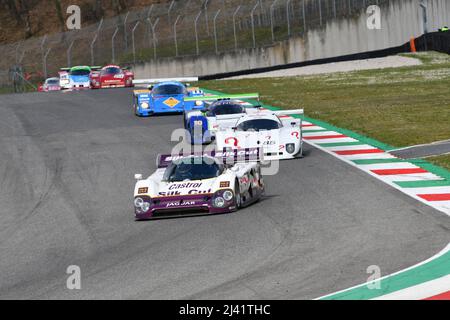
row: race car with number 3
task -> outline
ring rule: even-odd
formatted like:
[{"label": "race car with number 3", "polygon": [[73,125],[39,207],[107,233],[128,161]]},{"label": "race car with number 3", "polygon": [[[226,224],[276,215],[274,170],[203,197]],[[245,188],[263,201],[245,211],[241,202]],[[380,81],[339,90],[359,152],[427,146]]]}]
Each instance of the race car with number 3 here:
[{"label": "race car with number 3", "polygon": [[302,157],[303,149],[302,120],[299,118],[293,118],[292,115],[302,115],[304,110],[300,110],[272,111],[266,110],[246,115],[237,120],[234,127],[217,131],[216,138],[217,150],[230,150],[250,148],[262,148],[264,160],[275,160],[292,159]]},{"label": "race car with number 3", "polygon": [[158,170],[146,180],[139,173],[135,177],[137,181],[134,192],[135,219],[140,220],[146,220],[165,217],[228,213],[236,211],[257,201],[263,196],[265,188],[260,166],[259,149],[230,151],[228,152],[215,152],[207,154],[180,156],[165,155],[159,157]]}]

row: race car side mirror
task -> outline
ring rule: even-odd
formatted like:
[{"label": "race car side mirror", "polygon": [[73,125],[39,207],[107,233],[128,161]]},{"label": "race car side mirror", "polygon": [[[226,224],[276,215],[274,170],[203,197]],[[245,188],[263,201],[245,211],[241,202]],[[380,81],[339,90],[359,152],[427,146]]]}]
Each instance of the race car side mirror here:
[{"label": "race car side mirror", "polygon": [[139,181],[142,180],[143,180],[143,175],[141,174],[135,174],[135,180]]}]

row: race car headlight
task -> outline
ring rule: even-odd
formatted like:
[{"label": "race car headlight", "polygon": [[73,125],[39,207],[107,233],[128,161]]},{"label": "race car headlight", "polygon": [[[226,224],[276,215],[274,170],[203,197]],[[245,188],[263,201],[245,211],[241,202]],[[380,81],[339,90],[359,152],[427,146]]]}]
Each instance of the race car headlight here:
[{"label": "race car headlight", "polygon": [[139,197],[134,199],[134,205],[138,213],[145,213],[149,211],[151,206],[151,203]]},{"label": "race car headlight", "polygon": [[295,151],[295,144],[287,144],[286,147],[286,151],[291,154],[293,154]]},{"label": "race car headlight", "polygon": [[214,200],[214,206],[218,208],[223,208],[225,205],[225,199],[222,197],[216,197]]},{"label": "race car headlight", "polygon": [[232,191],[228,190],[223,193],[223,198],[227,201],[231,201],[233,199],[234,195]]},{"label": "race car headlight", "polygon": [[203,104],[203,102],[201,101],[196,101],[195,104],[197,106],[202,106]]},{"label": "race car headlight", "polygon": [[144,109],[148,109],[149,108],[149,104],[147,102],[143,102],[142,104],[141,102],[141,108]]},{"label": "race car headlight", "polygon": [[136,208],[141,208],[143,206],[144,202],[144,200],[143,199],[138,197],[138,199],[137,197],[134,201],[134,204]]},{"label": "race car headlight", "polygon": [[146,202],[145,201],[141,207],[142,211],[145,213],[149,211],[150,207],[150,203]]}]

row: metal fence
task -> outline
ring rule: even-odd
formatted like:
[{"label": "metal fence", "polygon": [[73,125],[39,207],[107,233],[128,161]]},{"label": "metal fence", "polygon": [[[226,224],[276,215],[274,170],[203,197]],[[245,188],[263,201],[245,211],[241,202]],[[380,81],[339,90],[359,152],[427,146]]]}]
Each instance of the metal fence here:
[{"label": "metal fence", "polygon": [[[187,0],[181,1],[173,0],[164,4],[155,4],[146,8],[103,20],[96,24],[77,30],[30,39],[19,43],[0,46],[0,70],[8,70],[15,65],[20,65],[33,78],[45,78],[56,73],[62,67],[68,67],[76,65],[103,65],[111,63],[126,65],[158,58],[226,52],[246,48],[266,46],[293,36],[305,33],[310,28],[321,28],[331,19],[346,18],[359,15],[370,4],[384,5],[396,0],[255,0],[251,1],[237,0]],[[4,78],[0,76],[0,87]]]}]

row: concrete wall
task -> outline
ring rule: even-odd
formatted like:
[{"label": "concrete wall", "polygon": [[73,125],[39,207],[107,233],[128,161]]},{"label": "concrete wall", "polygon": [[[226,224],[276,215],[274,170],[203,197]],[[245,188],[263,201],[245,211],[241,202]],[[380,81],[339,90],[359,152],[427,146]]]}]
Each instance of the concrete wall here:
[{"label": "concrete wall", "polygon": [[[422,13],[419,4],[420,0],[398,0],[390,2],[388,6],[382,8],[382,30],[368,30],[367,25],[367,15],[363,11],[358,18],[338,19],[329,21],[322,28],[310,30],[302,37],[295,37],[270,47],[254,49],[243,49],[236,52],[223,53],[219,55],[208,55],[161,59],[142,64],[137,64],[134,68],[137,78],[188,76],[198,76],[257,68],[304,61],[388,48],[403,44],[409,40],[412,36],[417,37],[423,33]],[[428,25],[429,31],[435,31],[444,25],[450,25],[450,0],[427,0],[428,8]]]}]

